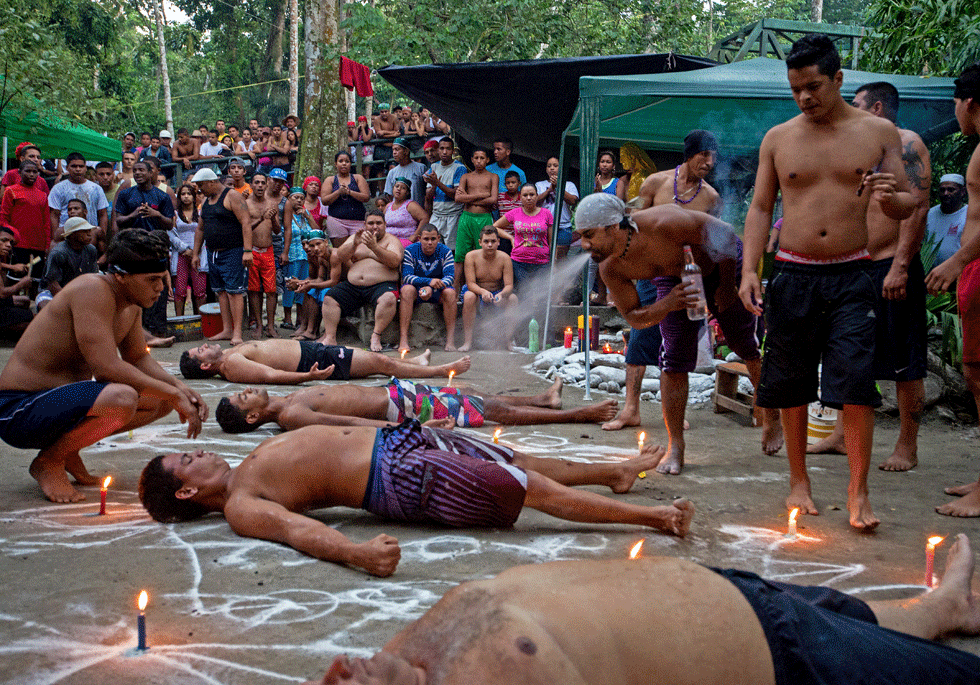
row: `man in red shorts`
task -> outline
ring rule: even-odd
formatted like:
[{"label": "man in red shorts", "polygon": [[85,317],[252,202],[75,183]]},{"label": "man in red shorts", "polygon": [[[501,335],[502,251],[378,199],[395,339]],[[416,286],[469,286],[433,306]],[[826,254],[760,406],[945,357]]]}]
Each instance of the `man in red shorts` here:
[{"label": "man in red shorts", "polygon": [[[957,296],[963,332],[963,372],[977,405],[980,410],[980,145],[973,153],[967,169],[966,177],[969,202],[966,220],[961,239],[961,247],[953,256],[933,269],[926,278],[927,287],[931,293],[946,291],[958,277]],[[974,135],[980,132],[980,63],[966,68],[955,82],[954,99],[957,120],[964,135]],[[938,513],[954,516],[967,517],[980,517],[980,480],[964,486],[946,488],[947,494],[962,495],[959,499],[937,508]]]},{"label": "man in red shorts", "polygon": [[266,196],[267,178],[264,174],[257,173],[253,176],[251,185],[252,191],[245,200],[251,221],[252,239],[252,262],[249,266],[248,277],[248,293],[250,310],[257,327],[253,337],[261,339],[263,329],[261,317],[263,292],[265,296],[267,321],[263,331],[271,338],[278,337],[274,323],[274,318],[278,301],[276,282],[276,266],[272,245],[273,233],[279,233],[282,229],[279,219],[278,208],[279,197],[271,198]]}]

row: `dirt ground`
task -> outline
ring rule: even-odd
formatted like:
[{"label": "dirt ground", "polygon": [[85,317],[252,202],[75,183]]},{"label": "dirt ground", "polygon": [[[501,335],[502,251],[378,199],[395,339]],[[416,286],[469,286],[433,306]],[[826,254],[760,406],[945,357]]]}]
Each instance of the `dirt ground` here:
[{"label": "dirt ground", "polygon": [[[925,538],[964,532],[980,544],[980,521],[952,519],[934,514],[933,507],[948,500],[941,487],[974,480],[980,467],[975,437],[930,413],[920,435],[920,466],[909,473],[871,472],[872,503],[883,524],[871,535],[852,531],[845,507],[847,468],[844,456],[817,456],[809,460],[820,516],[801,519],[799,540],[785,540],[787,476],[785,453],[769,458],[759,451],[760,431],[705,409],[688,411],[687,466],[680,476],[649,475],[621,498],[638,503],[666,503],[678,495],[690,498],[698,508],[690,535],[683,540],[629,526],[574,524],[528,509],[511,530],[448,530],[386,523],[363,511],[334,508],[316,515],[357,542],[386,531],[400,540],[403,558],[394,577],[378,580],[357,570],[314,560],[280,545],[236,537],[220,516],[177,525],[158,525],[145,514],[135,494],[139,472],[152,455],[204,446],[236,463],[273,432],[267,428],[245,436],[228,436],[210,419],[199,439],[190,442],[175,417],[98,443],[81,454],[92,474],[112,474],[107,516],[98,516],[99,489],[87,487],[85,503],[59,506],[46,502],[26,469],[34,454],[0,445],[2,570],[6,589],[0,602],[0,638],[4,664],[0,681],[10,683],[295,683],[321,674],[338,652],[367,656],[459,582],[489,577],[511,566],[563,559],[623,558],[635,541],[646,540],[642,554],[676,556],[715,566],[743,568],[789,582],[826,585],[870,599],[911,597],[923,591]],[[501,441],[538,456],[596,461],[630,456],[636,453],[636,430],[605,433],[596,425],[547,425],[504,429]],[[532,358],[513,354],[476,352],[472,370],[460,380],[498,392],[538,393],[547,383],[522,369]],[[889,455],[897,434],[896,421],[879,415],[872,465]],[[138,592],[144,588],[151,594],[146,616],[148,651],[135,657]],[[648,441],[666,441],[658,404],[644,403],[642,413]],[[213,408],[232,384],[219,381],[191,381]],[[185,344],[152,353],[172,373]],[[581,406],[582,390],[565,389],[565,406]],[[980,654],[980,640],[954,640],[950,643]],[[937,571],[943,568],[947,542],[937,550]],[[458,355],[434,350],[437,364]],[[12,350],[0,348],[0,364],[5,364]],[[657,587],[651,586],[648,600],[657,602]],[[270,392],[286,394],[290,388],[271,387]],[[383,384],[376,377],[358,383]]]}]

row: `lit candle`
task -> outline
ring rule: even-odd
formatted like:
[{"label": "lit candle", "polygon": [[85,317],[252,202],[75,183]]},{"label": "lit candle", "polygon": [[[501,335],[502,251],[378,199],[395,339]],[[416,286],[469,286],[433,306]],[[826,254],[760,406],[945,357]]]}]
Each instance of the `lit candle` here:
[{"label": "lit candle", "polygon": [[148,602],[148,593],[144,590],[139,594],[138,605],[139,610],[138,621],[138,641],[137,650],[144,651],[147,649],[146,642],[145,609]]},{"label": "lit candle", "polygon": [[499,444],[499,436],[501,435],[502,429],[498,427],[494,432],[493,435],[493,443],[495,444]]},{"label": "lit candle", "polygon": [[[645,432],[640,432],[638,436],[638,450],[641,454],[645,439]],[[641,471],[638,475],[639,478],[644,479],[647,475],[645,471]]]},{"label": "lit candle", "polygon": [[448,387],[453,387],[453,379],[455,375],[456,371],[452,370],[449,372],[448,381]]},{"label": "lit candle", "polygon": [[573,340],[573,333],[571,327],[567,327],[564,332],[564,347],[569,350],[572,346]]},{"label": "lit candle", "polygon": [[934,562],[934,553],[935,547],[943,541],[945,537],[937,536],[933,536],[927,539],[926,552],[926,564],[925,583],[927,588],[933,588],[934,584],[933,572]]},{"label": "lit candle", "polygon": [[405,357],[409,349],[405,348],[400,351],[400,358],[403,360]]},{"label": "lit candle", "polygon": [[608,342],[603,345],[603,352],[606,353],[611,353],[612,349],[611,350],[611,346]]},{"label": "lit candle", "polygon": [[635,559],[639,557],[644,541],[642,539],[634,545],[631,549],[629,553],[629,559]]},{"label": "lit candle", "polygon": [[150,348],[148,345],[146,348],[146,352],[149,353],[150,353]]},{"label": "lit candle", "polygon": [[107,476],[104,480],[101,489],[100,498],[100,508],[99,515],[106,515],[106,505],[107,489],[110,484],[112,480],[112,476]]},{"label": "lit candle", "polygon": [[790,511],[789,516],[789,520],[788,531],[785,537],[797,537],[797,517],[799,513],[800,509],[799,508],[795,508]]}]

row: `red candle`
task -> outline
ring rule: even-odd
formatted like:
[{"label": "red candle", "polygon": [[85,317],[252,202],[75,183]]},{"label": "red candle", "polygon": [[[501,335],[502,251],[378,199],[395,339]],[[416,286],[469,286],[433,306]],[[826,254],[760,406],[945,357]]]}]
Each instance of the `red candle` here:
[{"label": "red candle", "polygon": [[571,327],[567,327],[564,332],[564,347],[567,349],[571,349],[573,342],[573,333]]},{"label": "red candle", "polygon": [[100,499],[100,508],[99,515],[106,515],[106,505],[107,489],[112,480],[112,476],[107,476],[104,480],[101,488]]}]

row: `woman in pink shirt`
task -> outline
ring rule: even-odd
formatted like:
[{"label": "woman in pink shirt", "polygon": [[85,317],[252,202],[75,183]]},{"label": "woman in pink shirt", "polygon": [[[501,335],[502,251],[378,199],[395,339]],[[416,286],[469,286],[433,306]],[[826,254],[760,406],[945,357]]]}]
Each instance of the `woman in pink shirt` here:
[{"label": "woman in pink shirt", "polygon": [[537,192],[534,184],[526,183],[520,189],[521,205],[509,211],[494,223],[499,235],[513,241],[511,256],[513,263],[515,288],[520,290],[522,283],[547,270],[550,259],[550,246],[554,224],[553,216],[550,210],[537,206]]}]

